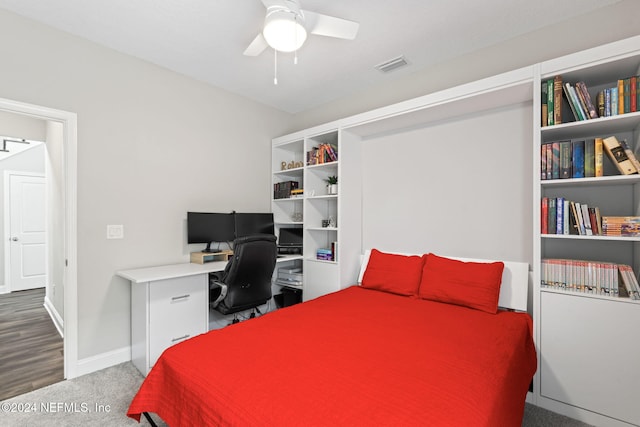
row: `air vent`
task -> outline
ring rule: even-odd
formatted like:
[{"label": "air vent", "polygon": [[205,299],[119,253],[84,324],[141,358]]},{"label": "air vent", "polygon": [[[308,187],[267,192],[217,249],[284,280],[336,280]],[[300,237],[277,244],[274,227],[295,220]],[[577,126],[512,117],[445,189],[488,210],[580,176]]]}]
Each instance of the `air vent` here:
[{"label": "air vent", "polygon": [[386,73],[401,67],[408,65],[408,63],[403,55],[398,57],[394,58],[383,63],[376,65],[374,68],[382,72]]}]

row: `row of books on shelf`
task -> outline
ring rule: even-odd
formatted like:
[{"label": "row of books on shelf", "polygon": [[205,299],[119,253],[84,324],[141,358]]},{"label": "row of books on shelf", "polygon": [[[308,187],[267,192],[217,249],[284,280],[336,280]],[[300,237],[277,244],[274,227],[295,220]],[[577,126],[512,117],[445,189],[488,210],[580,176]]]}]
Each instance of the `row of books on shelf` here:
[{"label": "row of books on shelf", "polygon": [[316,259],[320,260],[331,261],[337,261],[337,242],[331,242],[330,247],[328,248],[320,248],[316,250]]},{"label": "row of books on shelf", "polygon": [[640,216],[602,216],[599,207],[594,207],[587,204],[568,200],[562,197],[543,197],[541,201],[541,233],[546,234],[629,237],[640,237]]},{"label": "row of books on shelf", "polygon": [[603,164],[604,152],[615,165],[621,175],[640,174],[640,163],[626,140],[619,140],[614,136],[581,140],[564,140],[545,143],[541,145],[541,180],[593,177],[604,176]]},{"label": "row of books on shelf", "polygon": [[274,183],[273,196],[274,199],[278,199],[289,198],[296,196],[300,197],[303,191],[303,190],[299,188],[299,181],[284,181],[282,182]]},{"label": "row of books on shelf", "polygon": [[629,265],[606,262],[589,261],[569,259],[542,259],[540,283],[542,287],[559,289],[617,297],[626,297],[636,300],[640,299],[640,288],[637,277]]},{"label": "row of books on shelf", "polygon": [[594,102],[585,83],[581,81],[575,83],[563,82],[562,75],[557,75],[553,78],[542,82],[542,126],[557,125],[570,120],[563,119],[562,108],[563,98],[567,102],[572,112],[574,121],[588,120],[636,112],[640,104],[640,76],[634,76],[618,79],[612,87],[606,88],[597,92]]},{"label": "row of books on shelf", "polygon": [[307,165],[313,165],[334,162],[338,160],[338,151],[337,146],[327,143],[323,143],[318,146],[313,148],[306,153],[306,157]]}]

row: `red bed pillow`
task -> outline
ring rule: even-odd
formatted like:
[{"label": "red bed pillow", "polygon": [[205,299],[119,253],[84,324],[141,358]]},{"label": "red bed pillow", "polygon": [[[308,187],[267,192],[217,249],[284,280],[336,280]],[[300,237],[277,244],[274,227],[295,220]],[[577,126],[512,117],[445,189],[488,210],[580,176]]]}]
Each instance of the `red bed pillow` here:
[{"label": "red bed pillow", "polygon": [[504,266],[502,262],[481,263],[475,262],[466,262],[438,256],[434,254],[428,254],[425,261],[419,291],[419,297],[425,299],[464,306],[494,314],[497,313],[501,281]]},{"label": "red bed pillow", "polygon": [[372,248],[370,255],[362,281],[361,286],[366,288],[379,290],[407,296],[413,296],[417,294],[420,283],[424,261],[422,256],[414,255],[405,255],[385,253]]}]

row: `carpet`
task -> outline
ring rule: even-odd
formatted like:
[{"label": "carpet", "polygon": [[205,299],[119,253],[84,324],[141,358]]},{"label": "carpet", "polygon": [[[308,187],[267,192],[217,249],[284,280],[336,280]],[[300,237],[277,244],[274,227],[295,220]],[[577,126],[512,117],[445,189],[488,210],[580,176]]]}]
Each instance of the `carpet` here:
[{"label": "carpet", "polygon": [[[91,425],[115,427],[123,426],[150,425],[143,417],[140,424],[125,416],[126,412],[133,397],[143,380],[143,377],[130,361],[71,380],[64,381],[0,402],[0,425],[8,427],[35,427],[54,426],[77,427]],[[590,427],[585,423],[527,404],[525,410],[522,427]],[[160,426],[167,426],[153,413],[154,422]]]}]

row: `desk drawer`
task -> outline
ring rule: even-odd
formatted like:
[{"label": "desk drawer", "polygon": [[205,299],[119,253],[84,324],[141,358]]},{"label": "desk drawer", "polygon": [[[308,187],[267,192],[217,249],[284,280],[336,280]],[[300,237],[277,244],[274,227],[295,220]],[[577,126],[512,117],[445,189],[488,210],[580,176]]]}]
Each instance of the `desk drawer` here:
[{"label": "desk drawer", "polygon": [[208,299],[208,289],[207,274],[158,281],[151,284],[149,292],[150,305],[149,312],[149,363],[151,367],[164,350],[174,344],[207,331]]}]

